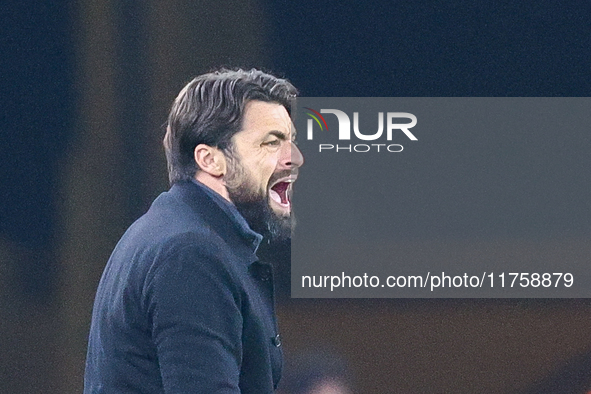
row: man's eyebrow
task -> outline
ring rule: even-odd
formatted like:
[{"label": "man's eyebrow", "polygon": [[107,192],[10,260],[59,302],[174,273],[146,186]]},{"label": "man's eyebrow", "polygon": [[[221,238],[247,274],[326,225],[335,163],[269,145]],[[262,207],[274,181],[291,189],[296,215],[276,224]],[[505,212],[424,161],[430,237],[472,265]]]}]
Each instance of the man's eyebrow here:
[{"label": "man's eyebrow", "polygon": [[287,140],[287,138],[286,134],[280,131],[275,130],[268,132],[268,135],[272,135],[277,137],[278,138],[282,140]]}]

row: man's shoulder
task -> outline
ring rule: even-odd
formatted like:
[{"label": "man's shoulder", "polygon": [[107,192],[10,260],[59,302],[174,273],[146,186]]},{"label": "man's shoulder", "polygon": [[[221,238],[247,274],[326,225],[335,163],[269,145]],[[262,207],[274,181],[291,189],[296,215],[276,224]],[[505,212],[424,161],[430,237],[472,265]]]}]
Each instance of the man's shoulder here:
[{"label": "man's shoulder", "polygon": [[212,249],[219,248],[233,250],[245,259],[250,259],[254,252],[252,235],[244,231],[242,226],[231,213],[227,210],[206,191],[201,187],[191,182],[181,182],[176,184],[168,191],[158,196],[146,214],[139,218],[129,229],[121,241],[147,245],[171,244],[171,240],[177,241],[181,246],[186,244],[190,246],[200,245]]},{"label": "man's shoulder", "polygon": [[218,272],[243,272],[246,266],[256,258],[253,251],[248,249],[238,237],[232,234],[236,232],[222,210],[208,197],[200,193],[198,188],[189,184],[174,187],[157,197],[148,211],[128,228],[115,248],[108,263],[111,272],[126,272],[139,278],[146,278],[164,269],[177,269],[182,263],[196,270],[210,270]]},{"label": "man's shoulder", "polygon": [[150,286],[156,278],[173,276],[180,271],[197,276],[204,272],[215,272],[221,276],[235,279],[237,266],[232,257],[232,251],[219,236],[204,224],[192,224],[190,228],[181,226],[184,221],[180,219],[178,223],[173,221],[150,220],[150,211],[131,226],[117,244],[110,257],[102,279],[103,285],[107,292],[115,292],[123,286],[132,288],[133,293],[138,295],[144,293],[145,288]]},{"label": "man's shoulder", "polygon": [[148,261],[157,258],[163,259],[166,255],[190,248],[206,248],[209,243],[215,244],[217,236],[208,223],[203,218],[199,211],[188,205],[179,194],[172,190],[163,193],[158,196],[146,213],[136,220],[125,232],[117,244],[110,258],[110,263],[117,265],[121,264],[128,265],[144,264]]},{"label": "man's shoulder", "polygon": [[136,257],[143,257],[163,258],[168,255],[200,250],[208,250],[223,243],[219,236],[203,218],[192,212],[177,207],[169,210],[157,209],[152,208],[129,227],[118,243],[113,253],[114,257],[121,253],[127,256],[130,252]]},{"label": "man's shoulder", "polygon": [[194,196],[190,193],[195,193],[190,184],[174,185],[169,191],[161,193],[154,201],[146,213],[142,216],[134,223],[130,227],[126,233],[126,236],[137,234],[141,235],[138,240],[146,238],[152,243],[157,241],[164,242],[172,237],[186,238],[187,234],[193,232],[210,231],[210,225],[203,214],[206,208],[199,201],[195,201]]}]

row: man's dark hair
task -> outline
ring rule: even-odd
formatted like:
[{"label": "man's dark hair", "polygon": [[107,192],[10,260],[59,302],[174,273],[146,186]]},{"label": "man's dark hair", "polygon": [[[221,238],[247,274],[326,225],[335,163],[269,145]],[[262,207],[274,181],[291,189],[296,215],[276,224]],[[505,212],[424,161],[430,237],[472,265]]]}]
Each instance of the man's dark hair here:
[{"label": "man's dark hair", "polygon": [[192,179],[198,169],[194,159],[194,150],[199,143],[216,147],[227,153],[231,148],[230,140],[241,128],[246,103],[251,100],[258,100],[268,102],[276,102],[284,106],[291,116],[292,100],[297,94],[295,87],[285,79],[281,79],[256,69],[247,71],[240,69],[234,70],[223,69],[196,77],[183,88],[173,103],[168,119],[167,130],[164,140],[164,145],[168,166],[169,180],[171,184],[179,181]]}]

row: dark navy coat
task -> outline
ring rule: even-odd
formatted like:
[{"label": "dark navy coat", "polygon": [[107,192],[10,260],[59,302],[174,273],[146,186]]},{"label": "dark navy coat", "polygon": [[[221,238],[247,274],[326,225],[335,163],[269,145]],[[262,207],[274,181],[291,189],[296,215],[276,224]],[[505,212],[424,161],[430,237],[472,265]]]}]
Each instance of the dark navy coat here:
[{"label": "dark navy coat", "polygon": [[179,182],[156,199],[147,213],[129,228],[116,247],[105,269],[98,288],[93,311],[86,366],[84,393],[145,393],[272,393],[278,383],[281,367],[281,351],[274,310],[272,273],[270,265],[259,262],[255,253],[262,237],[251,230],[232,204],[202,185],[191,182]]}]

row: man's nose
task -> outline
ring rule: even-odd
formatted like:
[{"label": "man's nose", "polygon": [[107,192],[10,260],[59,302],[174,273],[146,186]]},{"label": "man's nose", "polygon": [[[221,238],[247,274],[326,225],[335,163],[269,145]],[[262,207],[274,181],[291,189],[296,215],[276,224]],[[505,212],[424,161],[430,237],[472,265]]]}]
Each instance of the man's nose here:
[{"label": "man's nose", "polygon": [[302,153],[294,142],[289,142],[284,150],[282,159],[282,163],[287,167],[300,167],[304,164],[304,159]]}]

